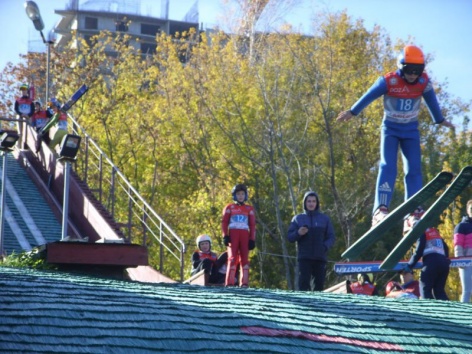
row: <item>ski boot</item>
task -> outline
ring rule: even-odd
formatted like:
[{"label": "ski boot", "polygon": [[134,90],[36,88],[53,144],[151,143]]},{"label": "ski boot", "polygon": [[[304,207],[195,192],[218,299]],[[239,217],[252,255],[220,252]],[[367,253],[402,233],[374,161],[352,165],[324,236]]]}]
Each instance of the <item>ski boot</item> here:
[{"label": "ski boot", "polygon": [[424,209],[420,206],[415,209],[413,213],[410,214],[405,218],[403,230],[403,235],[406,235],[416,224],[421,218],[425,212]]},{"label": "ski boot", "polygon": [[388,214],[389,212],[388,207],[384,205],[380,205],[376,210],[373,215],[372,222],[372,227],[373,227],[383,220]]}]

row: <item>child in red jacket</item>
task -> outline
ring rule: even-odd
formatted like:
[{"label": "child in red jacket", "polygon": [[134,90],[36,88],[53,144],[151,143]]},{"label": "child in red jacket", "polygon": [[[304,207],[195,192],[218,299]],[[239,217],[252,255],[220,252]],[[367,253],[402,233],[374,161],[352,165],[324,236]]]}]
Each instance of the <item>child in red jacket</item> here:
[{"label": "child in red jacket", "polygon": [[224,238],[224,243],[228,248],[228,266],[225,284],[227,286],[234,286],[234,281],[238,263],[240,266],[240,287],[248,287],[249,281],[249,250],[255,249],[255,215],[253,207],[245,204],[248,198],[247,187],[241,183],[232,188],[232,194],[234,203],[229,204],[223,209],[222,226],[222,231]]}]

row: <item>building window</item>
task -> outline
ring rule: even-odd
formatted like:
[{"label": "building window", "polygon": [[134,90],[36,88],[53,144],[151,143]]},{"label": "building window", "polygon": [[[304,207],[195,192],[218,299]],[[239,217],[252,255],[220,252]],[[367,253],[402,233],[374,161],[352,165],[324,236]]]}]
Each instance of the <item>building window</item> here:
[{"label": "building window", "polygon": [[149,35],[154,36],[160,32],[160,26],[156,25],[146,24],[141,24],[141,34],[145,35]]},{"label": "building window", "polygon": [[156,52],[157,46],[156,44],[146,43],[141,43],[141,53],[144,54],[155,54]]},{"label": "building window", "polygon": [[116,31],[119,32],[128,32],[128,25],[126,21],[124,20],[117,20],[115,23],[116,27]]},{"label": "building window", "polygon": [[85,29],[92,30],[98,30],[98,18],[90,17],[85,17]]}]

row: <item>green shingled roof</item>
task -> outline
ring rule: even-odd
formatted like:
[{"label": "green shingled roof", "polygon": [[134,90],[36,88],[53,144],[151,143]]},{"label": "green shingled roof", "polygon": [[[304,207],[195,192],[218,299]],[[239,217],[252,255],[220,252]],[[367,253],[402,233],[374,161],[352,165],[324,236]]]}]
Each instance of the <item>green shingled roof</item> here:
[{"label": "green shingled roof", "polygon": [[0,350],[4,352],[131,353],[177,352],[240,353],[312,353],[316,352],[351,353],[401,352],[414,353],[472,353],[472,305],[463,303],[425,300],[391,299],[324,293],[295,292],[278,290],[203,287],[178,284],[149,284],[88,277],[57,272],[48,272],[0,267]]}]

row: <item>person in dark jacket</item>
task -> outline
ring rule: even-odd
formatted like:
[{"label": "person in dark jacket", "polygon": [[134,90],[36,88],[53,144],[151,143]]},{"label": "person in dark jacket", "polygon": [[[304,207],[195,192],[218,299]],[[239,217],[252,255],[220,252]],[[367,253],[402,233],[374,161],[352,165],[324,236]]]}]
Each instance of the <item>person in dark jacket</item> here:
[{"label": "person in dark jacket", "polygon": [[449,250],[447,245],[436,228],[431,227],[426,229],[424,233],[420,237],[417,242],[416,249],[404,271],[410,271],[422,257],[423,259],[423,266],[420,277],[420,294],[422,299],[450,300],[445,291],[445,287],[449,271],[450,260],[449,259]]},{"label": "person in dark jacket", "polygon": [[289,227],[287,237],[290,242],[297,242],[298,246],[298,269],[299,290],[306,291],[323,291],[326,273],[327,253],[334,243],[335,239],[333,224],[328,216],[320,211],[320,205],[318,196],[313,190],[305,193],[303,200],[303,206],[304,212],[293,217]]}]

